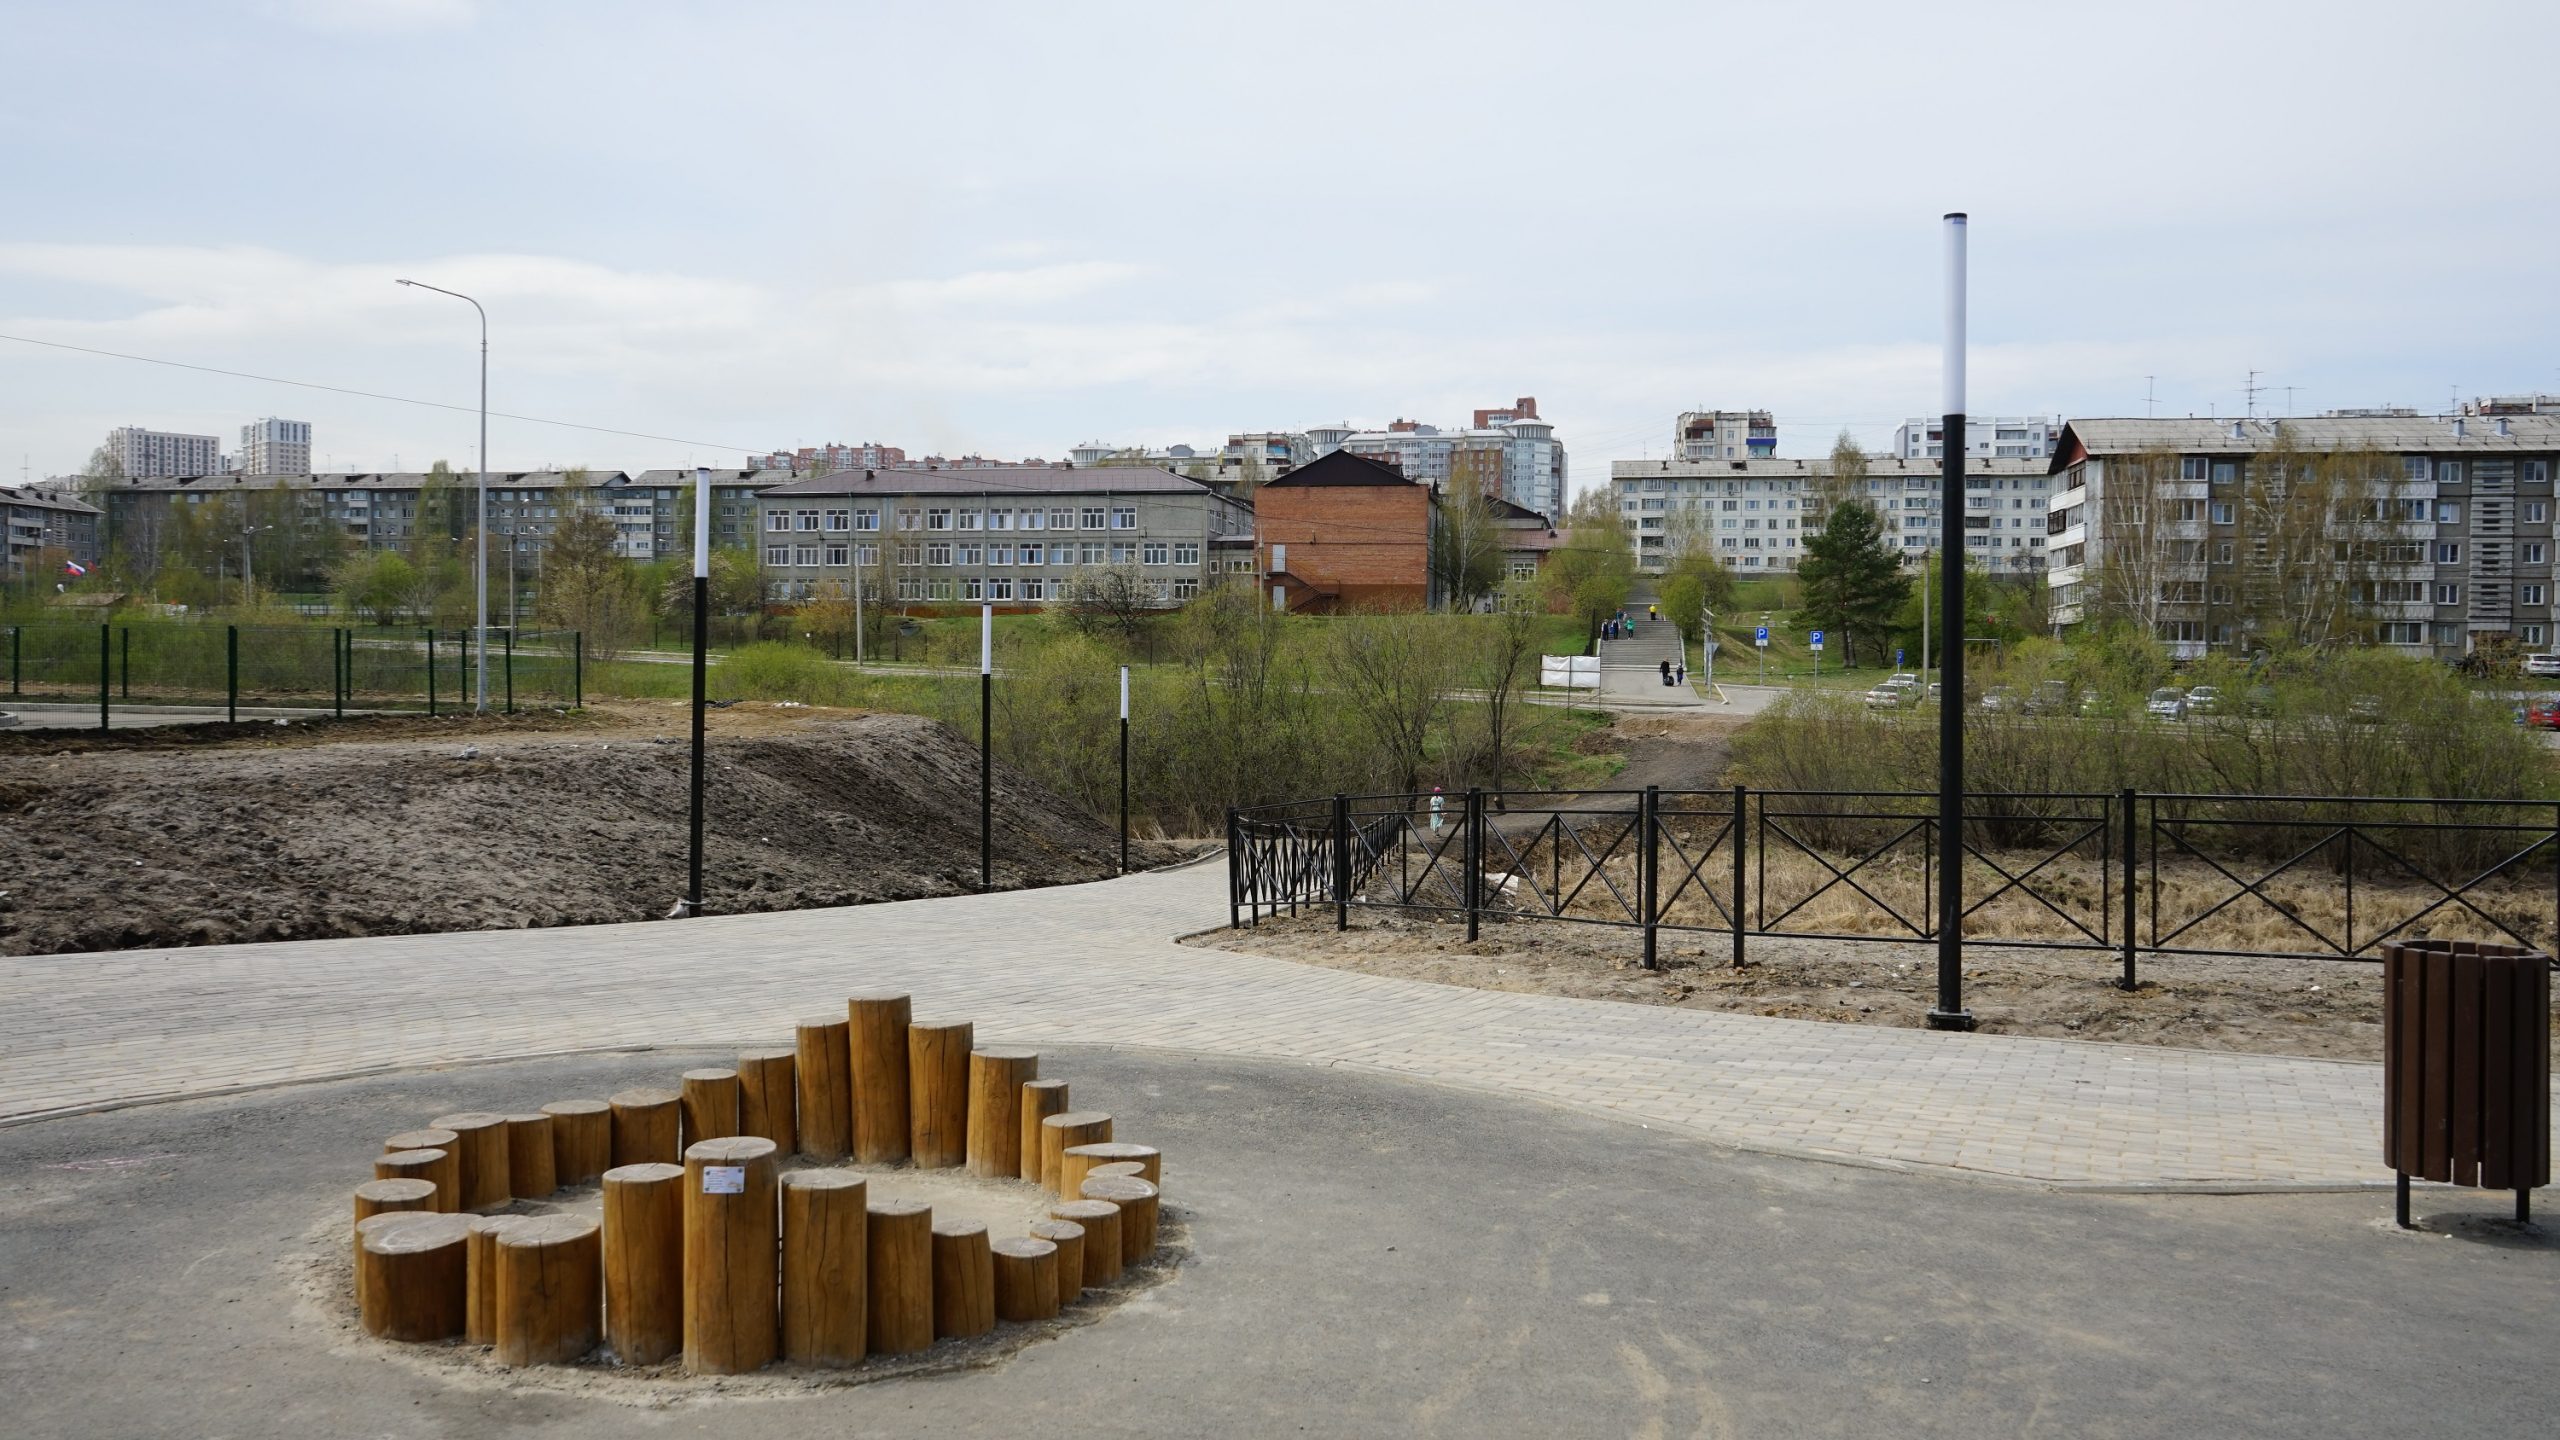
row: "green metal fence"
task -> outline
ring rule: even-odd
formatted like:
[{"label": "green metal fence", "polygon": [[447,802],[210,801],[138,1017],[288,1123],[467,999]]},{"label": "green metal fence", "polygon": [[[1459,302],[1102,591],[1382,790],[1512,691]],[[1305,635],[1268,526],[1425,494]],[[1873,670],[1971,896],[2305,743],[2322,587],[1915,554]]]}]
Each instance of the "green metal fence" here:
[{"label": "green metal fence", "polygon": [[[232,718],[243,708],[315,711],[415,711],[453,713],[474,709],[482,660],[473,631],[401,627],[239,626],[193,621],[36,621],[5,626],[7,694],[14,699],[98,705],[103,728],[117,706],[218,708]],[[583,643],[577,632],[498,629],[490,630],[485,658],[488,708],[495,711],[583,705]]]}]

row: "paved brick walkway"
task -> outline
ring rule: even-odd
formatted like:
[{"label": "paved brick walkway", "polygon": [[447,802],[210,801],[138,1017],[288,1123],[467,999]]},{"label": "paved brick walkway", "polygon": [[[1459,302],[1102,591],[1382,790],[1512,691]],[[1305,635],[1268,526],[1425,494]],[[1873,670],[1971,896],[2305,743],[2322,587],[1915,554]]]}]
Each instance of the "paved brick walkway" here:
[{"label": "paved brick walkway", "polygon": [[1750,1147],[2080,1184],[2346,1184],[2379,1181],[2378,1066],[1804,1022],[1446,987],[1177,946],[1168,937],[1224,921],[1223,866],[1212,864],[1114,882],[985,896],[694,921],[0,960],[0,1119],[380,1069],[595,1048],[787,1041],[795,1017],[840,1011],[843,993],[884,986],[911,990],[918,1014],[973,1018],[982,1040],[1146,1046],[1348,1065],[1581,1106]]}]

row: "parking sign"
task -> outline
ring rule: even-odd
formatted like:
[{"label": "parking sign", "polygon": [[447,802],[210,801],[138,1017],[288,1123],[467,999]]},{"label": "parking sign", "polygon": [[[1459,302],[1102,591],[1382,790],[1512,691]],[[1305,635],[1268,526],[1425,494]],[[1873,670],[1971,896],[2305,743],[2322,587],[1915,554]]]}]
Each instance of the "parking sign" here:
[{"label": "parking sign", "polygon": [[1823,648],[1824,638],[1824,632],[1820,630],[1815,630],[1810,633],[1810,645],[1812,649],[1818,651]]},{"label": "parking sign", "polygon": [[1765,625],[1755,628],[1755,645],[1765,648],[1769,642],[1769,630]]}]

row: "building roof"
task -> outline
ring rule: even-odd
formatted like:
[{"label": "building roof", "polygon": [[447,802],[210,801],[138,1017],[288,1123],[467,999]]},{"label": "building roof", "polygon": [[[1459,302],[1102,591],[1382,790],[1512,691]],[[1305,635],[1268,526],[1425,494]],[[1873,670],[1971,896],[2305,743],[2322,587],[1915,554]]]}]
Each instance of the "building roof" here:
[{"label": "building roof", "polygon": [[1066,494],[1134,494],[1138,493],[1217,494],[1209,485],[1158,468],[1118,465],[1080,469],[1064,466],[945,470],[896,469],[848,470],[798,479],[763,492],[766,498],[931,494],[978,495],[999,493]]},{"label": "building roof", "polygon": [[[1828,456],[1812,459],[1755,458],[1742,460],[1694,460],[1666,459],[1611,462],[1612,480],[1652,478],[1763,479],[1811,478],[1832,473]],[[1915,458],[1887,455],[1866,456],[1868,479],[1936,478],[1942,474],[1943,461],[1937,458]],[[2044,456],[1992,458],[1965,456],[1962,467],[1968,477],[2035,476],[2048,472]]]},{"label": "building roof", "polygon": [[[780,485],[794,479],[795,471],[783,467],[770,467],[750,469],[731,469],[700,467],[707,470],[713,485]],[[656,487],[692,484],[696,473],[695,469],[661,468],[646,470],[633,477],[634,483]]]},{"label": "building roof", "polygon": [[1429,488],[1425,483],[1408,477],[1398,468],[1347,450],[1336,450],[1293,470],[1284,476],[1265,482],[1263,488],[1359,487],[1414,486]]},{"label": "building roof", "polygon": [[33,508],[52,509],[77,514],[99,514],[98,509],[75,496],[66,493],[29,486],[0,486],[0,503]]},{"label": "building roof", "polygon": [[[424,487],[434,472],[326,472],[322,473],[249,475],[237,474],[173,477],[131,477],[113,482],[111,489],[120,492],[187,492],[304,489],[323,491],[350,490],[409,490]],[[568,483],[569,471],[489,472],[489,483],[494,488],[550,487]],[[600,487],[635,483],[634,478],[618,470],[586,470],[587,484]],[[476,484],[477,471],[451,471],[444,478],[463,485]]]},{"label": "building roof", "polygon": [[1497,521],[1512,526],[1534,524],[1540,528],[1554,528],[1545,514],[1500,497],[1488,495],[1484,497],[1490,512]]},{"label": "building roof", "polygon": [[2079,418],[2066,423],[2047,468],[2057,472],[2086,455],[2135,454],[2147,452],[2248,454],[2276,447],[2280,431],[2298,448],[2317,450],[2352,449],[2396,453],[2478,452],[2483,453],[2560,451],[2560,415],[2470,416],[2418,416],[2378,415],[2306,417],[2280,420],[2213,418]]}]

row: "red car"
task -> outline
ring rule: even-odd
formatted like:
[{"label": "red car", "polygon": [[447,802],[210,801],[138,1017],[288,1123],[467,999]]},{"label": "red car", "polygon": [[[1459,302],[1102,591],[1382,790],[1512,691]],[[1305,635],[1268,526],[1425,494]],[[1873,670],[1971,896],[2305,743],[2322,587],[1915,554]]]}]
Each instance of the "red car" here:
[{"label": "red car", "polygon": [[2527,727],[2560,730],[2560,700],[2544,699],[2530,702],[2524,712],[2524,722]]}]

